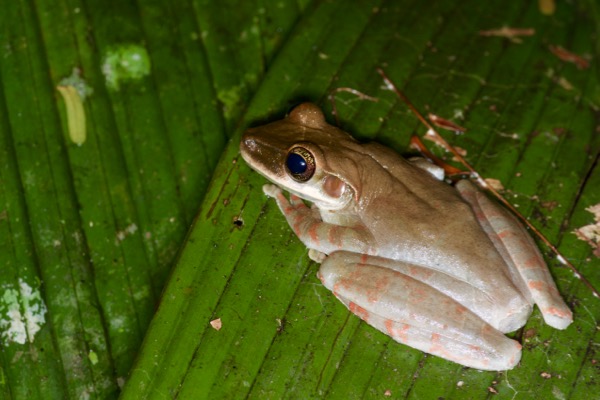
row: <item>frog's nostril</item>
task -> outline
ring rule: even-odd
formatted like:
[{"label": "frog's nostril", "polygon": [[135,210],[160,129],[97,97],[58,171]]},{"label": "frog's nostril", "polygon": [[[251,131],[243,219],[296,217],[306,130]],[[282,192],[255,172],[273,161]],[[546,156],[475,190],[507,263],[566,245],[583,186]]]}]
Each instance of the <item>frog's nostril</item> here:
[{"label": "frog's nostril", "polygon": [[247,138],[242,141],[247,149],[252,151],[253,150],[257,147],[256,141],[252,138]]}]

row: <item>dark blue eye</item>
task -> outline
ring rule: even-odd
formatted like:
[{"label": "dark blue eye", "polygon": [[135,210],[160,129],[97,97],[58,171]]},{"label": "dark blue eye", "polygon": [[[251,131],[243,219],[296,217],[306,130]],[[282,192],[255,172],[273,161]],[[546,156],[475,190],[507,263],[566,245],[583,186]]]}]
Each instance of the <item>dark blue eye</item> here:
[{"label": "dark blue eye", "polygon": [[315,163],[313,155],[306,149],[302,147],[294,147],[288,153],[286,161],[286,166],[288,171],[294,180],[301,182],[308,181],[314,173],[315,169]]},{"label": "dark blue eye", "polygon": [[295,175],[297,174],[301,174],[305,172],[307,168],[307,164],[305,159],[301,155],[294,153],[289,153],[287,159],[287,166],[290,172]]}]

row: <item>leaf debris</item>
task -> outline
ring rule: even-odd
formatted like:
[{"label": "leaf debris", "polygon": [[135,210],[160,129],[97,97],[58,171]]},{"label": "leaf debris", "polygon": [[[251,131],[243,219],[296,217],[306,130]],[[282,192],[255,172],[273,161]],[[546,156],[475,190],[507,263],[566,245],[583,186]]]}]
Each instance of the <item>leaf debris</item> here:
[{"label": "leaf debris", "polygon": [[549,373],[547,372],[543,372],[539,375],[543,378],[545,379],[549,379],[553,376]]},{"label": "leaf debris", "polygon": [[210,324],[215,330],[219,331],[222,327],[222,322],[220,318],[218,318],[211,321],[210,320]]},{"label": "leaf debris", "polygon": [[443,118],[429,112],[428,116],[429,120],[435,125],[440,128],[453,131],[462,133],[466,132],[466,128],[460,126],[449,120]]},{"label": "leaf debris", "polygon": [[563,61],[573,63],[580,69],[585,69],[589,68],[589,61],[584,58],[569,51],[559,46],[550,45],[549,50],[557,57]]},{"label": "leaf debris", "polygon": [[505,189],[503,185],[500,180],[492,178],[484,178],[484,181],[487,183],[488,187],[492,187],[494,189],[498,191],[502,191]]},{"label": "leaf debris", "polygon": [[593,253],[595,256],[600,258],[600,203],[596,204],[585,209],[594,215],[594,223],[590,224],[574,230],[573,232],[577,237],[577,238],[586,242],[593,248]]},{"label": "leaf debris", "polygon": [[533,36],[535,33],[535,29],[531,28],[512,28],[504,26],[504,27],[498,29],[486,30],[479,31],[479,36],[489,36],[500,37],[505,38],[509,40],[513,43],[522,43],[522,39],[519,37],[526,36]]}]

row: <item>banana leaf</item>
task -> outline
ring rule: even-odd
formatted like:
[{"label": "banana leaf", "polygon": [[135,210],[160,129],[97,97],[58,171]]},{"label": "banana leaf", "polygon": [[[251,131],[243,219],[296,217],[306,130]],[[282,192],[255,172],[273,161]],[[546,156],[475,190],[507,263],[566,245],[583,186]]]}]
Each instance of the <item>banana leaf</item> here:
[{"label": "banana leaf", "polygon": [[[434,399],[527,398],[587,399],[600,394],[598,356],[600,302],[575,274],[542,247],[558,288],[574,312],[575,321],[565,332],[546,327],[537,309],[524,328],[510,335],[524,344],[521,365],[507,372],[484,372],[463,367],[398,344],[353,316],[316,278],[317,268],[276,207],[260,190],[266,180],[251,170],[239,156],[239,140],[245,128],[281,118],[293,105],[309,100],[322,106],[332,124],[330,96],[337,88],[352,88],[378,99],[375,103],[349,92],[335,93],[339,126],[363,141],[376,140],[406,155],[410,136],[426,131],[405,104],[386,87],[375,69],[380,66],[422,112],[436,114],[468,128],[465,134],[443,133],[451,144],[462,150],[481,176],[501,181],[503,195],[564,254],[593,285],[600,287],[600,263],[591,246],[572,232],[595,221],[588,207],[600,203],[599,64],[600,7],[592,0],[575,3],[533,2],[302,1],[298,2],[124,1],[18,1],[5,5],[0,16],[0,92],[0,161],[0,288],[0,399],[118,398],[378,398]],[[451,158],[431,144],[437,155]],[[219,318],[219,331],[210,324]]]}]

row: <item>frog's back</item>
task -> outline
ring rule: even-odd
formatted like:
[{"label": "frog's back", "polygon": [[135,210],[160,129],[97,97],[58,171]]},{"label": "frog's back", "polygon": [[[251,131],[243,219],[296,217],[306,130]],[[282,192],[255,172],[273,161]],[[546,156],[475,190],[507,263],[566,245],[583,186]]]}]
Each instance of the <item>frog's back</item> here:
[{"label": "frog's back", "polygon": [[[372,232],[383,253],[378,255],[442,271],[460,280],[468,282],[486,291],[494,287],[504,287],[507,296],[513,296],[515,292],[521,293],[513,284],[508,267],[479,223],[472,209],[460,196],[455,188],[435,178],[429,173],[415,166],[390,150],[378,145],[366,145],[374,149],[369,156],[381,166],[384,182],[367,181],[367,185],[375,185],[379,187],[379,196],[365,199],[371,204],[361,207],[364,211],[363,219],[367,225],[375,227]],[[366,186],[362,188],[365,193],[376,189]]]}]

